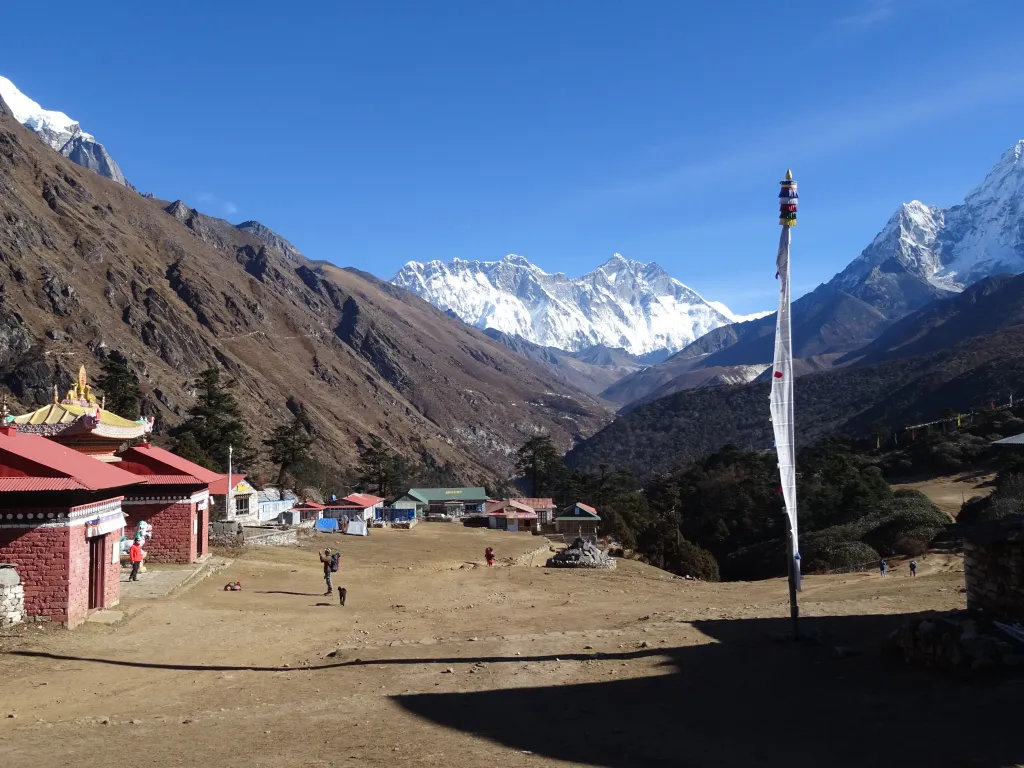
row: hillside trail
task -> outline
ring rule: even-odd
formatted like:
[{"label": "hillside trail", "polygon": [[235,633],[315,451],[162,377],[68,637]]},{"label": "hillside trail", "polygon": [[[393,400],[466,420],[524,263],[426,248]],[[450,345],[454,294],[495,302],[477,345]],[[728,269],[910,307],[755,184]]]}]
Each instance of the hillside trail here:
[{"label": "hillside trail", "polygon": [[[910,615],[963,607],[962,574],[949,570],[956,558],[924,561],[920,574],[808,576],[801,597],[802,627],[819,642],[795,644],[786,640],[788,604],[784,580],[715,584],[681,580],[643,564],[622,560],[612,572],[528,567],[543,539],[528,535],[426,523],[410,531],[375,531],[368,537],[319,535],[297,546],[242,551],[226,569],[175,598],[125,601],[126,620],[117,625],[88,624],[71,632],[23,626],[0,641],[0,766],[53,762],[85,767],[109,765],[113,749],[131,748],[134,763],[151,766],[452,766],[715,766],[868,765],[882,760],[900,766],[1006,764],[1024,761],[1024,748],[1011,726],[1024,701],[1024,685],[969,686],[879,657],[877,650],[888,633]],[[326,595],[316,551],[326,545],[342,551],[342,566],[334,582],[349,589],[346,607]],[[497,549],[498,565],[487,569],[482,554],[488,544]],[[958,723],[935,739],[935,723]],[[238,580],[243,591],[224,592],[224,583]]]},{"label": "hillside trail", "polygon": [[890,484],[894,490],[905,489],[918,490],[926,496],[942,511],[955,520],[964,502],[976,496],[986,497],[993,492],[995,473],[978,473],[972,472],[932,478],[913,482]]}]

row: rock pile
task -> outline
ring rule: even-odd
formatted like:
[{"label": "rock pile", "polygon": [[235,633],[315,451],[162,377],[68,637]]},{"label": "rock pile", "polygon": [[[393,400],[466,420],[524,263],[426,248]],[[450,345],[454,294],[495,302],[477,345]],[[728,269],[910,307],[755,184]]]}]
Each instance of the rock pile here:
[{"label": "rock pile", "polygon": [[24,588],[14,567],[0,565],[0,630],[9,629],[24,620]]},{"label": "rock pile", "polygon": [[1024,670],[1024,648],[994,627],[984,626],[964,613],[925,619],[915,619],[896,630],[889,636],[889,650],[911,661],[948,670],[974,673],[993,672],[1000,669],[1017,668]]},{"label": "rock pile", "polygon": [[567,548],[548,559],[546,563],[546,567],[573,568],[603,568],[607,569],[616,567],[616,561],[595,545],[585,541],[581,538],[577,538]]}]

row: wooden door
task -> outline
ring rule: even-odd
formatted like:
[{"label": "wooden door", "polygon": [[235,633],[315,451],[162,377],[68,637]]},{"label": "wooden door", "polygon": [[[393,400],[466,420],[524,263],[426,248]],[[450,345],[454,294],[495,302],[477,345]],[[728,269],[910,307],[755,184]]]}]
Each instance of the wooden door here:
[{"label": "wooden door", "polygon": [[106,546],[108,537],[106,534],[89,539],[89,590],[88,609],[103,609],[105,601]]}]

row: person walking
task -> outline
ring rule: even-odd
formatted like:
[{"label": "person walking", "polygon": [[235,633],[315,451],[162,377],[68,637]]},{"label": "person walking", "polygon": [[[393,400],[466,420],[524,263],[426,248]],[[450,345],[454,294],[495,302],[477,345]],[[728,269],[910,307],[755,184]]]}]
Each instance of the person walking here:
[{"label": "person walking", "polygon": [[881,559],[879,567],[880,567],[880,576],[885,577],[887,570],[887,562],[885,559]]},{"label": "person walking", "polygon": [[129,581],[138,581],[138,575],[140,567],[145,557],[145,552],[142,548],[140,538],[135,538],[133,543],[129,550],[129,557],[131,564],[131,572],[129,577]]},{"label": "person walking", "polygon": [[326,548],[320,555],[320,560],[323,565],[323,571],[327,589],[324,596],[329,596],[333,594],[332,572],[332,562],[333,560],[331,548]]},{"label": "person walking", "polygon": [[909,564],[910,573],[911,577],[916,577],[917,564],[916,561],[912,559]]},{"label": "person walking", "polygon": [[485,550],[485,558],[488,567],[493,567],[494,556],[494,551],[492,547],[487,547]]}]

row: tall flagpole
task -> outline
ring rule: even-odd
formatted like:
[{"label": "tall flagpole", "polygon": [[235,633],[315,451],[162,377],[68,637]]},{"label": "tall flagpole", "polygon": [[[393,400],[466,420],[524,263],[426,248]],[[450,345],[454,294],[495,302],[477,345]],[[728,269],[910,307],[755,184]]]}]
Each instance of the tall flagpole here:
[{"label": "tall flagpole", "polygon": [[232,459],[233,459],[233,446],[229,445],[229,461],[228,484],[226,499],[225,519],[229,520],[234,518],[233,493]]},{"label": "tall flagpole", "polygon": [[790,256],[791,228],[795,226],[798,201],[797,186],[791,171],[787,171],[779,193],[781,233],[777,256],[777,278],[780,284],[774,359],[774,368],[770,398],[771,412],[780,477],[780,492],[784,499],[787,516],[787,551],[790,609],[794,638],[799,637],[799,610],[797,594],[800,589],[800,559],[798,541],[793,394],[790,275]]}]

